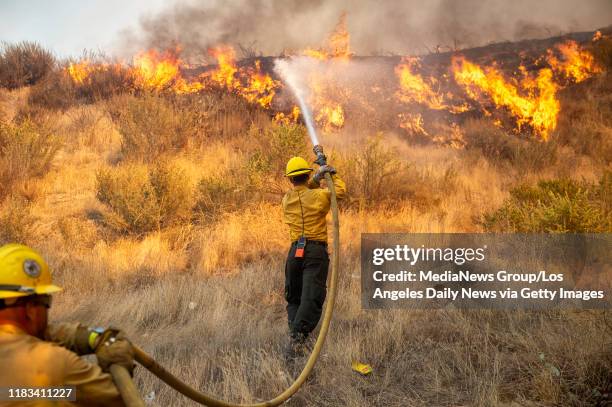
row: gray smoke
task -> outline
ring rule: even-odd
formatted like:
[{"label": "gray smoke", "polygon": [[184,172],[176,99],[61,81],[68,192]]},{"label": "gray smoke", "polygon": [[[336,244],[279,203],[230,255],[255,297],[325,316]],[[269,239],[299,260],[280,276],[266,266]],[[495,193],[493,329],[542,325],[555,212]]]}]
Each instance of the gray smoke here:
[{"label": "gray smoke", "polygon": [[139,29],[124,33],[124,51],[132,52],[145,47],[169,48],[180,44],[191,59],[206,55],[206,48],[223,43],[268,55],[277,55],[287,49],[298,49],[323,44],[342,12],[346,11],[353,52],[360,55],[425,53],[437,47],[442,50],[456,47],[463,48],[501,41],[512,41],[529,38],[543,38],[568,32],[592,30],[612,24],[612,0],[488,0],[384,0],[380,1],[364,0],[178,0],[159,14],[142,18]]}]

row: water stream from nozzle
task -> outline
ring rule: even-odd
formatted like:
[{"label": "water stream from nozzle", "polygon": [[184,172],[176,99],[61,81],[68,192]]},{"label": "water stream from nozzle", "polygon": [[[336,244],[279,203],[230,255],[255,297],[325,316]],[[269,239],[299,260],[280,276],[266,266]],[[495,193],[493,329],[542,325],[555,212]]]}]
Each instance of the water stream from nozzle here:
[{"label": "water stream from nozzle", "polygon": [[292,91],[298,101],[299,106],[309,135],[314,147],[320,144],[315,129],[311,111],[305,101],[305,90],[302,85],[301,87],[295,72],[291,68],[287,60],[277,60],[275,63],[275,70]]}]

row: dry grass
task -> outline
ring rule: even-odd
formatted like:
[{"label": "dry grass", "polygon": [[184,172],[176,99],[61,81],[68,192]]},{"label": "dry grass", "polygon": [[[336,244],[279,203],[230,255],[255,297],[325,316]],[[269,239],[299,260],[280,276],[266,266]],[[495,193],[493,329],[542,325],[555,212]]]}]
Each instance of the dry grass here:
[{"label": "dry grass", "polygon": [[[609,384],[610,340],[602,313],[470,311],[447,310],[433,311],[364,311],[360,309],[359,280],[353,271],[356,263],[344,261],[341,282],[341,296],[324,355],[312,379],[288,405],[404,406],[409,405],[503,405],[512,401],[524,406],[536,401],[544,405],[587,405],[597,398],[593,389],[602,389]],[[281,289],[282,283],[281,263],[277,260],[246,267],[233,276],[203,278],[191,273],[148,278],[145,284],[129,284],[130,296],[125,295],[126,288],[120,285],[104,288],[99,293],[110,306],[100,307],[95,300],[81,301],[80,295],[86,296],[88,287],[64,280],[70,293],[60,298],[54,316],[88,323],[115,324],[120,321],[131,337],[158,360],[191,384],[233,401],[261,400],[275,395],[290,382],[291,376],[286,370],[280,354],[284,341],[286,327]],[[154,405],[191,405],[142,369],[136,372],[137,382],[143,394],[155,393]],[[349,370],[352,358],[373,364],[374,374],[364,379]]]},{"label": "dry grass", "polygon": [[[88,324],[118,326],[168,368],[193,385],[234,401],[263,400],[280,392],[292,379],[280,356],[286,335],[283,289],[283,264],[288,239],[279,208],[283,190],[290,187],[281,174],[286,158],[294,154],[310,154],[303,127],[276,126],[262,113],[238,102],[233,96],[206,95],[193,99],[122,96],[114,106],[103,102],[51,112],[38,106],[33,119],[44,122],[45,113],[52,116],[62,145],[29,183],[13,183],[7,191],[0,218],[1,238],[22,240],[38,248],[49,261],[57,281],[67,289],[58,296],[51,315],[53,320],[78,320]],[[562,117],[558,146],[538,145],[494,133],[486,122],[471,122],[463,129],[473,146],[465,150],[410,144],[390,133],[371,138],[372,132],[323,136],[327,153],[349,185],[350,198],[341,211],[341,263],[340,293],[330,336],[314,376],[288,404],[296,406],[527,405],[591,405],[611,386],[612,334],[603,312],[577,312],[361,310],[359,258],[360,232],[481,232],[485,215],[503,206],[514,187],[569,172],[573,178],[599,179],[607,164],[599,154],[602,139],[595,135],[577,145],[572,132],[588,131],[577,117]],[[135,375],[142,394],[155,394],[151,405],[193,405],[140,368]],[[606,135],[610,124],[585,102],[568,100],[563,112],[581,112]],[[352,358],[374,366],[373,375],[361,378],[349,369]],[[108,230],[101,215],[109,212],[120,218],[122,227]],[[7,121],[21,115],[9,111]],[[150,222],[140,223],[148,213]]]}]

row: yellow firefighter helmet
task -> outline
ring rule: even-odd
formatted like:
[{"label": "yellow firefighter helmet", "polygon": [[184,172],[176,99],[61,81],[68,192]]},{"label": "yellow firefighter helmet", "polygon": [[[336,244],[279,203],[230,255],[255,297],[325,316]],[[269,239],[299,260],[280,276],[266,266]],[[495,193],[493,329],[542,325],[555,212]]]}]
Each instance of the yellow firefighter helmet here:
[{"label": "yellow firefighter helmet", "polygon": [[301,157],[293,157],[288,161],[286,169],[286,176],[291,177],[307,173],[314,171],[313,170],[305,159]]},{"label": "yellow firefighter helmet", "polygon": [[8,244],[0,247],[0,299],[13,298],[39,294],[50,294],[55,292],[62,291],[60,287],[53,285],[48,265],[44,259],[34,250],[26,246],[18,244]]}]

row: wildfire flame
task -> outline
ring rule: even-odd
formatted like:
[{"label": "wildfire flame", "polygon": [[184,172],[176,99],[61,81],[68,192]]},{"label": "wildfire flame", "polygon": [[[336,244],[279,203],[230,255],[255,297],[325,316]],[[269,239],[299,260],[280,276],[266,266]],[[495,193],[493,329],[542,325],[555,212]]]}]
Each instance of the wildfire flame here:
[{"label": "wildfire flame", "polygon": [[352,56],[350,49],[350,36],[347,28],[346,17],[346,13],[342,13],[336,26],[329,36],[324,47],[317,49],[308,48],[303,51],[303,55],[312,57],[321,60],[327,60],[332,58],[336,59],[347,60]]},{"label": "wildfire flame", "polygon": [[347,95],[351,92],[347,88],[342,86],[337,80],[338,71],[349,62],[352,55],[350,48],[350,36],[347,28],[346,13],[342,13],[333,31],[329,34],[324,47],[317,49],[308,48],[301,53],[304,55],[319,60],[319,64],[308,79],[311,96],[309,102],[313,107],[315,122],[326,131],[331,131],[343,127],[345,120],[345,110],[342,101],[348,99]]},{"label": "wildfire flame", "polygon": [[287,114],[283,112],[279,112],[274,116],[273,121],[278,124],[286,125],[295,124],[298,120],[301,112],[298,106],[293,106],[291,113]]},{"label": "wildfire flame", "polygon": [[547,68],[540,70],[535,78],[526,75],[516,84],[509,81],[494,67],[483,68],[461,57],[455,57],[452,62],[452,68],[456,83],[461,85],[470,97],[486,105],[489,99],[497,107],[507,108],[516,120],[519,130],[525,125],[529,125],[543,140],[547,140],[551,131],[555,129],[557,122],[557,117],[560,107],[559,102],[556,97],[558,87],[553,81],[553,71]]},{"label": "wildfire flame", "polygon": [[135,80],[135,85],[139,88],[152,91],[162,91],[167,89],[171,89],[177,93],[188,93],[197,92],[204,88],[204,85],[198,81],[188,82],[183,78],[180,70],[181,60],[177,57],[178,52],[168,52],[160,53],[155,50],[151,50],[139,54],[134,58],[133,65],[133,73]]},{"label": "wildfire flame", "polygon": [[421,75],[417,73],[417,69],[420,65],[420,60],[415,57],[407,57],[402,60],[402,63],[395,68],[396,75],[398,76],[400,88],[396,94],[397,99],[405,103],[416,103],[425,105],[429,108],[435,110],[447,110],[458,113],[466,110],[467,106],[455,106],[450,104],[446,101],[447,95],[433,88],[439,88],[439,82],[435,77],[430,77],[425,80]]},{"label": "wildfire flame", "polygon": [[[397,90],[390,95],[403,104],[414,107],[399,115],[400,127],[410,133],[429,137],[433,141],[456,147],[464,144],[459,127],[451,117],[445,122],[432,126],[425,122],[425,109],[456,114],[474,110],[487,117],[498,127],[506,126],[513,121],[517,132],[527,128],[543,140],[548,140],[557,123],[560,106],[557,95],[559,90],[570,83],[578,83],[603,71],[591,54],[572,40],[557,45],[531,66],[542,66],[543,61],[549,66],[530,72],[522,65],[514,75],[504,74],[495,66],[481,66],[460,56],[452,58],[450,70],[440,75],[425,75],[420,58],[406,57],[394,68],[397,79]],[[85,59],[68,65],[65,70],[77,86],[86,86],[96,81],[95,75],[115,70],[125,79],[122,85],[132,89],[153,92],[193,93],[212,88],[230,92],[270,111],[282,84],[264,71],[261,60],[238,64],[234,49],[228,45],[210,49],[209,54],[216,59],[217,67],[189,80],[183,74],[187,65],[180,59],[180,48],[168,51],[147,50],[135,56],[131,63],[98,63]],[[344,127],[347,107],[358,104],[367,110],[373,111],[372,100],[390,100],[384,93],[384,82],[361,86],[370,89],[371,93],[363,92],[351,82],[350,77],[346,75],[352,56],[346,18],[344,13],[323,46],[318,49],[308,48],[300,54],[313,58],[313,68],[305,79],[309,89],[309,101],[317,124],[327,132]],[[273,120],[278,123],[296,123],[301,111],[295,105],[290,112],[277,113]],[[593,38],[594,43],[605,37],[598,31]],[[439,129],[445,129],[446,134],[440,134]]]},{"label": "wildfire flame", "polygon": [[402,113],[399,115],[400,121],[400,127],[404,129],[408,132],[412,134],[420,135],[424,135],[429,136],[428,132],[424,129],[423,124],[424,122],[421,114]]},{"label": "wildfire flame", "polygon": [[65,70],[74,82],[79,85],[84,85],[90,82],[93,74],[98,73],[105,72],[113,70],[120,71],[122,68],[120,64],[96,63],[91,62],[89,59],[84,59],[78,62],[71,62]]},{"label": "wildfire flame", "polygon": [[602,39],[603,37],[603,36],[600,30],[596,31],[592,39],[592,42],[596,42]]},{"label": "wildfire flame", "polygon": [[595,74],[602,72],[602,68],[596,63],[592,55],[588,52],[584,50],[574,41],[568,41],[558,45],[554,48],[561,54],[561,59],[557,58],[552,50],[548,50],[548,56],[547,61],[555,72],[559,73],[564,77],[577,83],[581,82]]},{"label": "wildfire flame", "polygon": [[261,62],[256,60],[253,67],[237,68],[236,61],[235,52],[232,47],[225,46],[209,50],[209,53],[217,59],[218,68],[210,74],[210,79],[219,86],[235,93],[243,97],[248,101],[252,103],[256,103],[265,108],[270,108],[273,99],[276,93],[276,89],[280,87],[280,83],[267,74],[263,73],[261,69]]},{"label": "wildfire flame", "polygon": [[67,69],[67,71],[75,83],[79,84],[83,84],[87,79],[90,75],[93,69],[95,69],[95,65],[93,65],[87,60],[83,60],[77,63],[70,63]]}]

